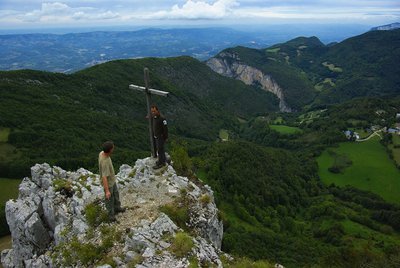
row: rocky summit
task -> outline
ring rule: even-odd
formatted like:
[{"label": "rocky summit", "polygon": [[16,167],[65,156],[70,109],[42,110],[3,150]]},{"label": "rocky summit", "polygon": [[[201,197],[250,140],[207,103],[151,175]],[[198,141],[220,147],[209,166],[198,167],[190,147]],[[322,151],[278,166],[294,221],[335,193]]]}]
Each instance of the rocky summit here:
[{"label": "rocky summit", "polygon": [[153,170],[154,158],[138,159],[134,166],[122,165],[116,175],[122,204],[127,210],[117,215],[117,222],[108,222],[103,200],[104,192],[98,175],[82,168],[74,172],[66,171],[58,167],[52,167],[47,164],[37,164],[31,168],[31,178],[24,178],[19,187],[19,197],[15,200],[9,200],[6,205],[6,216],[12,236],[12,249],[6,249],[1,254],[1,260],[4,267],[138,267],[193,267],[207,265],[222,267],[221,256],[229,257],[220,250],[223,232],[223,225],[214,201],[213,192],[210,187],[177,175],[173,167],[169,165],[159,170]]}]

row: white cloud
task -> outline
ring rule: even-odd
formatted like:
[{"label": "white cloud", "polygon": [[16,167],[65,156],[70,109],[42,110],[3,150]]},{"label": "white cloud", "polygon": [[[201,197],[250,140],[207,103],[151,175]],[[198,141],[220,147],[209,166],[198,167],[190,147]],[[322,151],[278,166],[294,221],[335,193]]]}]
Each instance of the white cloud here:
[{"label": "white cloud", "polygon": [[102,25],[140,23],[144,24],[150,23],[176,23],[176,20],[181,20],[187,23],[204,23],[208,20],[215,20],[211,23],[241,23],[255,20],[265,22],[274,21],[315,20],[337,22],[344,20],[351,20],[355,22],[379,20],[383,22],[390,22],[400,20],[400,7],[397,0],[356,0],[352,1],[346,0],[218,0],[117,0],[110,1],[104,0],[60,0],[43,2],[39,0],[0,0],[0,22],[1,26],[18,25],[28,26],[39,25]]},{"label": "white cloud", "polygon": [[45,22],[70,22],[86,20],[88,21],[95,20],[104,20],[115,19],[120,16],[117,12],[89,7],[71,7],[66,4],[59,2],[54,2],[50,3],[42,3],[40,9],[36,9],[32,11],[28,12],[21,12],[15,17],[21,22],[38,22],[36,23]]},{"label": "white cloud", "polygon": [[[237,18],[276,19],[303,19],[336,20],[348,19],[355,20],[362,20],[371,19],[378,16],[382,17],[386,17],[389,19],[395,19],[400,17],[400,8],[375,8],[365,7],[356,9],[340,8],[327,8],[315,7],[294,6],[290,7],[280,7],[260,8],[256,9],[252,8],[243,8],[239,10],[236,10],[231,14]],[[376,12],[373,15],[372,12]]]},{"label": "white cloud", "polygon": [[204,1],[195,1],[189,0],[180,7],[178,5],[174,5],[169,11],[160,11],[153,14],[148,15],[144,15],[143,18],[150,19],[187,19],[191,20],[204,19],[220,19],[227,18],[232,12],[233,8],[240,4],[235,0],[218,0],[211,4]]}]

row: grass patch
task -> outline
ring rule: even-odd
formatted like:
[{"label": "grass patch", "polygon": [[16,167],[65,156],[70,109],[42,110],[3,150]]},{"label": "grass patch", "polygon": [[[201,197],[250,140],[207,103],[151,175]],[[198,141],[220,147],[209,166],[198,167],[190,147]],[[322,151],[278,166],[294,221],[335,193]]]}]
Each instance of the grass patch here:
[{"label": "grass patch", "polygon": [[284,120],[283,117],[280,116],[278,117],[272,121],[272,124],[284,124]]},{"label": "grass patch", "polygon": [[378,137],[374,137],[367,141],[358,143],[347,142],[341,143],[338,148],[328,149],[339,154],[345,155],[354,163],[342,173],[334,174],[328,171],[328,168],[332,166],[334,159],[326,149],[317,160],[319,167],[319,175],[323,182],[328,185],[333,183],[339,186],[351,185],[360,189],[370,191],[379,195],[387,201],[400,204],[400,171],[395,166],[387,154],[384,147],[380,143]]},{"label": "grass patch", "polygon": [[334,158],[334,161],[331,167],[328,168],[329,171],[336,174],[339,173],[343,173],[345,169],[351,166],[352,164],[352,162],[347,155],[343,154],[337,154],[336,152],[329,150],[328,152],[330,156]]},{"label": "grass patch", "polygon": [[268,53],[276,53],[280,51],[280,49],[278,46],[277,48],[274,48],[266,49],[267,54]]},{"label": "grass patch", "polygon": [[222,128],[219,132],[219,138],[223,141],[228,141],[229,139],[229,134],[227,130],[223,129]]},{"label": "grass patch", "polygon": [[274,130],[282,134],[301,134],[302,132],[302,130],[300,128],[296,127],[292,127],[284,125],[270,125],[269,127]]},{"label": "grass patch", "polygon": [[85,216],[87,222],[90,227],[96,227],[100,225],[102,223],[107,221],[108,219],[108,215],[107,211],[100,205],[101,200],[87,205],[84,210]]},{"label": "grass patch", "polygon": [[169,248],[172,253],[179,258],[181,258],[187,256],[190,252],[194,245],[194,243],[192,239],[187,233],[183,232],[180,232],[175,235],[174,239],[170,248]]},{"label": "grass patch", "polygon": [[0,178],[0,204],[5,204],[9,199],[13,199],[18,197],[19,189],[19,184],[20,184],[22,180],[18,179],[17,179]]},{"label": "grass patch", "polygon": [[338,67],[337,67],[333,64],[331,64],[327,62],[323,62],[322,65],[326,67],[331,71],[333,72],[337,72],[339,73],[343,72],[342,68]]},{"label": "grass patch", "polygon": [[392,135],[392,144],[388,145],[388,147],[392,152],[394,162],[395,161],[397,166],[400,167],[400,136],[396,135]]},{"label": "grass patch", "polygon": [[335,87],[336,86],[334,82],[333,82],[331,78],[325,78],[324,81],[321,82],[315,85],[314,87],[317,91],[321,91],[326,88],[333,87]]},{"label": "grass patch", "polygon": [[242,124],[247,123],[247,120],[243,119],[239,117],[237,117],[237,118],[240,124],[241,123]]},{"label": "grass patch", "polygon": [[[400,238],[398,234],[390,233],[392,234],[386,234],[371,229],[359,223],[347,219],[341,222],[345,232],[345,237],[352,240],[352,242],[356,248],[361,249],[367,246],[372,243],[378,244],[383,242],[386,246],[393,245],[400,245]],[[356,239],[351,239],[355,237]]]},{"label": "grass patch", "polygon": [[9,162],[13,160],[14,159],[18,159],[21,155],[21,153],[15,147],[10,144],[1,142],[0,145],[0,161],[5,162]]},{"label": "grass patch", "polygon": [[189,221],[189,201],[186,196],[186,191],[184,190],[185,191],[181,191],[181,195],[173,201],[173,202],[160,207],[159,210],[169,216],[174,223],[179,227],[185,230],[189,230],[185,223]]},{"label": "grass patch", "polygon": [[400,136],[398,135],[392,135],[392,139],[393,145],[398,146],[400,146]]},{"label": "grass patch", "polygon": [[196,174],[195,172],[197,179],[203,182],[205,182],[207,179],[207,174],[205,170],[203,169],[200,169],[196,170]]},{"label": "grass patch", "polygon": [[323,110],[311,111],[307,113],[303,114],[302,114],[298,117],[300,124],[305,123],[312,123],[315,119],[319,118],[324,111],[326,111],[326,109]]},{"label": "grass patch", "polygon": [[200,197],[200,201],[202,204],[204,206],[210,203],[211,202],[211,198],[210,195],[206,194],[204,194]]},{"label": "grass patch", "polygon": [[8,128],[0,128],[0,142],[8,142],[8,138],[10,133],[10,129]]},{"label": "grass patch", "polygon": [[122,234],[116,230],[115,226],[100,226],[101,238],[101,243],[83,242],[79,241],[75,235],[70,241],[61,243],[55,247],[52,253],[52,257],[55,267],[74,266],[74,267],[80,264],[84,267],[92,267],[91,263],[102,262],[102,259],[106,254],[113,246],[115,242],[121,243]]}]

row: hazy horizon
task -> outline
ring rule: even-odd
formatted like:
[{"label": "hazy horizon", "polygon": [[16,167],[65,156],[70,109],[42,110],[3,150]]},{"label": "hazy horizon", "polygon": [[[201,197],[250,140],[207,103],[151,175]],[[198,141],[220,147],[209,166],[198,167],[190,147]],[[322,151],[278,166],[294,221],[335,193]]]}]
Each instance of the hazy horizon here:
[{"label": "hazy horizon", "polygon": [[114,1],[70,0],[61,1],[19,0],[3,0],[0,4],[0,32],[30,30],[47,31],[53,29],[76,29],[94,28],[98,29],[107,28],[129,28],[166,27],[175,28],[181,26],[189,28],[194,27],[229,27],[234,28],[241,25],[250,26],[294,24],[322,24],[363,25],[371,27],[400,21],[400,6],[398,1],[392,0],[383,1],[365,0],[346,1],[340,0],[334,2],[326,0],[286,0],[282,1],[272,0],[261,1],[257,0],[166,0],[118,0]]}]

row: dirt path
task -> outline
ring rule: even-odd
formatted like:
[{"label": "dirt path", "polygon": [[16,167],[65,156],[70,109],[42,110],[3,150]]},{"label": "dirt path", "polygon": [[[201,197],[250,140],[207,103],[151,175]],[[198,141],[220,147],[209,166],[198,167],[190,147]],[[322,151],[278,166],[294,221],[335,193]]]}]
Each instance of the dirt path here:
[{"label": "dirt path", "polygon": [[377,136],[376,135],[380,137],[382,140],[382,136],[377,132],[379,132],[383,131],[383,129],[379,129],[381,130],[376,131],[366,138],[362,139],[359,139],[355,141],[360,142],[366,141],[373,137],[373,136]]},{"label": "dirt path", "polygon": [[[139,185],[136,187],[128,186],[131,188],[121,191],[122,186],[120,186],[120,196],[122,206],[126,208],[126,212],[115,215],[117,219],[116,230],[124,233],[130,230],[130,228],[136,227],[141,225],[145,222],[153,222],[160,214],[159,208],[164,205],[170,203],[180,194],[177,189],[171,186],[168,173],[163,173],[167,170],[167,166],[154,172],[150,167],[154,165],[150,163],[146,163],[146,169],[142,171],[148,174],[142,178]],[[109,255],[116,255],[120,252],[122,252],[123,244],[115,244]]]}]

